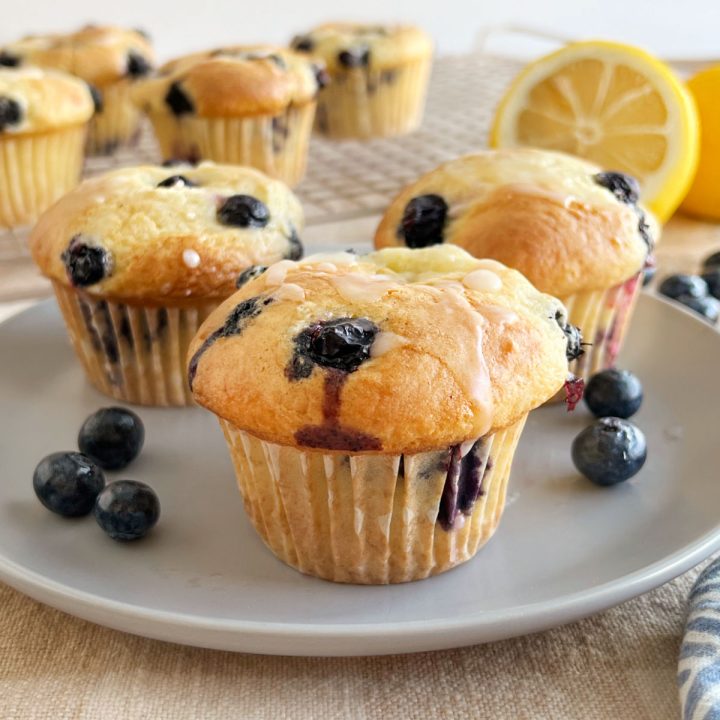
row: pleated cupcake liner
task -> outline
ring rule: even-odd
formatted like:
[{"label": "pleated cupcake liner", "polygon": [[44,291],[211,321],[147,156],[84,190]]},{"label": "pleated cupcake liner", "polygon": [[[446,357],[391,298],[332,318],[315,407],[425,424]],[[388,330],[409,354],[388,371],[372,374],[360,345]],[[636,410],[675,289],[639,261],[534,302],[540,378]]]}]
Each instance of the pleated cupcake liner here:
[{"label": "pleated cupcake liner", "polygon": [[35,134],[14,135],[7,133],[0,140],[0,227],[6,228],[30,224],[46,209],[60,197],[78,184],[81,175],[83,160],[83,150],[87,129],[84,124]]},{"label": "pleated cupcake liner", "polygon": [[570,372],[587,380],[595,373],[608,368],[614,367],[628,330],[633,312],[642,287],[641,273],[624,282],[609,289],[577,293],[561,299],[567,309],[570,322],[582,330],[584,342],[588,343],[582,356],[570,364]]},{"label": "pleated cupcake liner", "polygon": [[203,321],[218,304],[214,302],[199,304],[195,307],[147,306],[134,306],[92,297],[78,290],[54,281],[53,288],[75,351],[91,383],[103,394],[130,404],[161,406],[184,406],[194,404],[187,381],[186,356],[190,342]]},{"label": "pleated cupcake liner", "polygon": [[192,161],[211,160],[216,162],[251,166],[292,186],[300,182],[305,173],[316,104],[312,102],[299,106],[290,106],[286,112],[274,116],[266,115],[232,118],[206,118],[186,115],[178,117],[168,114],[152,114],[150,118],[164,159],[179,159]]},{"label": "pleated cupcake liner", "polygon": [[344,455],[301,450],[260,440],[220,418],[220,422],[230,450],[246,511],[262,540],[279,559],[303,573],[336,582],[362,584],[383,584],[413,581],[437,574],[469,560],[495,532],[503,511],[513,455],[526,418],[511,427],[477,441],[471,448],[464,446],[411,455]]},{"label": "pleated cupcake liner", "polygon": [[355,68],[334,74],[331,83],[320,92],[315,127],[319,133],[335,139],[352,138],[387,137],[411,132],[419,127],[422,121],[431,63],[430,59],[421,59],[408,62],[394,69],[376,70],[365,68]]},{"label": "pleated cupcake liner", "polygon": [[99,88],[102,96],[102,110],[94,115],[91,121],[87,144],[87,153],[93,155],[104,155],[111,154],[119,148],[132,146],[138,143],[142,118],[142,114],[132,100],[131,95],[131,81],[124,79]]}]

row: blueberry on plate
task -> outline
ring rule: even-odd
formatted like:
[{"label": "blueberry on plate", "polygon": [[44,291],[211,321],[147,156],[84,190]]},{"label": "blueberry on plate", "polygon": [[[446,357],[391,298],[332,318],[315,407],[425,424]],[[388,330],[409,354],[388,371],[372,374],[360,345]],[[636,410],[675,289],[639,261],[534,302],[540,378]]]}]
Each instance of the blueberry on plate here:
[{"label": "blueberry on plate", "polygon": [[144,537],[158,521],[160,513],[160,506],[158,498],[154,491],[144,483],[132,480],[120,480],[108,484],[97,497],[94,508],[94,516],[99,526],[114,540],[123,541],[135,540]]},{"label": "blueberry on plate", "polygon": [[106,484],[103,472],[89,457],[77,452],[55,452],[43,458],[33,472],[33,488],[40,502],[51,511],[66,517],[77,517],[86,515],[92,510],[98,495]]},{"label": "blueberry on plate", "polygon": [[699,314],[712,324],[716,323],[720,314],[720,301],[711,296],[700,297],[696,297],[689,295],[682,295],[674,299],[678,302],[693,310]]},{"label": "blueberry on plate", "polygon": [[702,266],[703,270],[720,269],[720,252],[715,252],[704,259]]},{"label": "blueberry on plate", "polygon": [[140,418],[132,411],[119,407],[109,407],[100,409],[87,418],[79,431],[78,444],[80,450],[91,458],[104,469],[115,470],[123,468],[138,456],[144,443],[144,427]]},{"label": "blueberry on plate", "polygon": [[643,398],[643,390],[639,379],[632,373],[626,370],[609,369],[597,373],[591,377],[585,388],[584,399],[591,412],[597,417],[606,417],[611,416],[626,419],[635,414],[640,408]]},{"label": "blueberry on plate", "polygon": [[572,443],[572,460],[578,470],[593,483],[602,486],[612,486],[633,477],[644,465],[647,455],[647,446],[644,434],[632,422],[616,417],[606,417],[598,420],[578,434]]},{"label": "blueberry on plate", "polygon": [[720,265],[704,272],[701,276],[706,283],[708,287],[709,294],[715,298],[720,300]]},{"label": "blueberry on plate", "polygon": [[667,277],[663,280],[658,289],[661,294],[673,299],[677,299],[683,296],[688,296],[698,298],[705,297],[708,293],[707,283],[700,277],[695,275],[681,274],[675,274]]}]

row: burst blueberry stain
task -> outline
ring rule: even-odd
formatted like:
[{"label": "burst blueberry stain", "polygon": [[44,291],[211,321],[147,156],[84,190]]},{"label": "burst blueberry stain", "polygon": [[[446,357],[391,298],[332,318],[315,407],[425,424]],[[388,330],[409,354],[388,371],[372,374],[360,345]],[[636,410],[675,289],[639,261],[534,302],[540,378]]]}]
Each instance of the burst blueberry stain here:
[{"label": "burst blueberry stain", "polygon": [[141,77],[149,74],[152,70],[152,66],[146,58],[140,54],[134,51],[129,51],[127,59],[127,74],[132,77]]},{"label": "burst blueberry stain", "polygon": [[270,212],[266,205],[258,199],[250,195],[238,194],[226,198],[219,207],[217,211],[218,222],[224,225],[245,228],[249,227],[258,228],[266,227],[270,220]]},{"label": "burst blueberry stain", "polygon": [[273,302],[273,297],[255,296],[241,302],[233,309],[222,326],[209,335],[190,360],[188,371],[188,380],[191,390],[201,357],[218,339],[240,335],[251,321],[260,315],[264,308]]},{"label": "burst blueberry stain", "polygon": [[195,183],[184,176],[179,174],[170,176],[157,184],[157,188],[170,188],[186,186],[187,187],[196,187],[196,183]]},{"label": "burst blueberry stain", "polygon": [[165,102],[170,108],[173,114],[177,116],[193,113],[195,110],[194,104],[180,86],[179,82],[173,82],[170,87],[165,97]]},{"label": "burst blueberry stain", "polygon": [[90,286],[110,275],[112,266],[112,258],[107,250],[97,245],[91,245],[84,241],[81,235],[76,235],[72,239],[68,247],[61,255],[61,259],[65,266],[69,277],[73,285],[80,287]]},{"label": "burst blueberry stain", "polygon": [[356,371],[361,364],[370,358],[370,349],[380,328],[367,318],[345,318],[314,323],[299,333],[294,339],[294,355],[286,369],[286,376],[292,380],[299,380],[307,377],[311,374],[314,365],[350,373]]},{"label": "burst blueberry stain", "polygon": [[0,132],[11,126],[18,125],[21,120],[23,115],[22,110],[18,102],[12,98],[4,97],[0,97]]},{"label": "burst blueberry stain", "polygon": [[597,184],[609,190],[619,201],[627,204],[634,205],[639,201],[640,193],[640,186],[635,178],[627,174],[615,171],[608,171],[595,174],[593,178]]},{"label": "burst blueberry stain", "polygon": [[427,194],[412,198],[405,208],[398,231],[398,236],[404,239],[406,245],[411,248],[422,248],[443,242],[443,233],[446,222],[448,210],[448,205],[440,195],[434,194]]},{"label": "burst blueberry stain", "polygon": [[312,64],[312,70],[313,70],[318,87],[318,90],[321,90],[327,86],[330,82],[330,76],[325,67],[317,64]]},{"label": "burst blueberry stain", "polygon": [[460,514],[468,515],[479,497],[483,494],[482,487],[482,482],[486,473],[491,467],[489,460],[489,444],[485,438],[481,438],[476,441],[468,452],[462,457],[461,446],[457,445],[450,448],[446,461],[447,474],[441,498],[437,519],[443,529],[447,531],[453,528]]},{"label": "burst blueberry stain", "polygon": [[570,361],[576,360],[584,354],[582,333],[580,329],[568,322],[563,311],[558,310],[555,315],[555,319],[559,326],[563,331],[566,337],[567,341],[566,358]]},{"label": "burst blueberry stain", "polygon": [[264,273],[267,269],[267,266],[259,265],[254,265],[241,272],[236,281],[236,288],[239,288],[243,286],[248,282]]}]

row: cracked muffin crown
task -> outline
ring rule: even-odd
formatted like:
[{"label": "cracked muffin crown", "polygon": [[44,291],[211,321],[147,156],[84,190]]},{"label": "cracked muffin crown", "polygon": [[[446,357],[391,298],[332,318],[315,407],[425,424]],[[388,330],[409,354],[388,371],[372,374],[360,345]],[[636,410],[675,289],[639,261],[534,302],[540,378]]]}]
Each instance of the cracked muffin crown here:
[{"label": "cracked muffin crown", "polygon": [[188,374],[195,400],[236,427],[266,441],[294,447],[340,452],[406,453],[446,448],[509,426],[554,395],[566,381],[568,344],[566,314],[560,301],[536,291],[523,276],[494,261],[477,260],[456,246],[440,246],[420,250],[392,249],[360,257],[346,253],[312,256],[301,262],[282,261],[248,279],[242,287],[207,319],[191,344],[188,356]]},{"label": "cracked muffin crown", "polygon": [[303,215],[299,201],[286,185],[250,168],[205,163],[198,166],[178,165],[172,167],[146,166],[124,168],[85,181],[42,214],[29,239],[32,255],[44,275],[56,281],[82,289],[90,294],[130,302],[182,303],[197,298],[225,298],[235,290],[239,275],[254,265],[265,266],[287,257],[296,259],[303,254],[299,234],[303,228]]}]

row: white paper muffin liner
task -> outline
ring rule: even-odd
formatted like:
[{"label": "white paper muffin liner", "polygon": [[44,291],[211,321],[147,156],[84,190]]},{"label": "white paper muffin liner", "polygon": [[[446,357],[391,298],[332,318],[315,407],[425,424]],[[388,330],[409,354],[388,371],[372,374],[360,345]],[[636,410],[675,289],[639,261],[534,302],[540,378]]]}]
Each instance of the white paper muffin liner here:
[{"label": "white paper muffin liner", "polygon": [[[474,455],[482,493],[462,512],[451,512],[454,484],[448,481],[451,449],[411,455],[354,454],[349,455],[297,449],[263,441],[220,419],[231,453],[246,511],[264,542],[279,559],[304,573],[336,582],[364,584],[400,583],[420,579],[443,572],[470,559],[494,533],[503,511],[513,455],[526,418],[512,426],[479,441],[471,450],[468,445],[456,446],[453,452]],[[460,480],[460,498],[467,486]]]},{"label": "white paper muffin liner", "polygon": [[85,124],[34,134],[14,135],[6,132],[0,140],[0,227],[8,228],[32,223],[41,213],[61,196],[77,185],[80,179],[83,161],[83,147],[87,131]]},{"label": "white paper muffin liner", "polygon": [[570,364],[570,371],[578,377],[588,380],[594,373],[614,366],[627,332],[637,299],[642,288],[641,273],[607,290],[588,291],[561,298],[568,312],[569,321],[581,329],[584,341],[588,343],[582,356]]},{"label": "white paper muffin liner", "polygon": [[160,406],[181,406],[194,404],[187,382],[186,357],[190,342],[203,321],[218,304],[214,302],[199,304],[195,307],[145,306],[133,306],[92,297],[78,290],[54,281],[53,287],[75,351],[91,383],[102,393],[127,403]]},{"label": "white paper muffin liner", "polygon": [[332,138],[364,138],[390,136],[408,133],[418,128],[422,121],[431,62],[430,57],[407,62],[393,69],[373,70],[366,68],[354,68],[333,74],[331,82],[319,94],[315,128],[319,133]]},{"label": "white paper muffin liner", "polygon": [[132,146],[138,142],[142,118],[142,114],[131,98],[131,82],[127,79],[123,79],[99,88],[102,98],[102,111],[95,114],[91,121],[87,144],[87,152],[92,155],[103,155],[110,154],[121,147]]},{"label": "white paper muffin liner", "polygon": [[216,162],[251,166],[292,186],[300,182],[305,172],[316,104],[312,102],[299,106],[292,106],[285,112],[275,116],[266,115],[230,118],[207,118],[190,115],[175,116],[168,113],[152,114],[150,118],[164,159],[179,159],[192,161],[211,160]]}]

